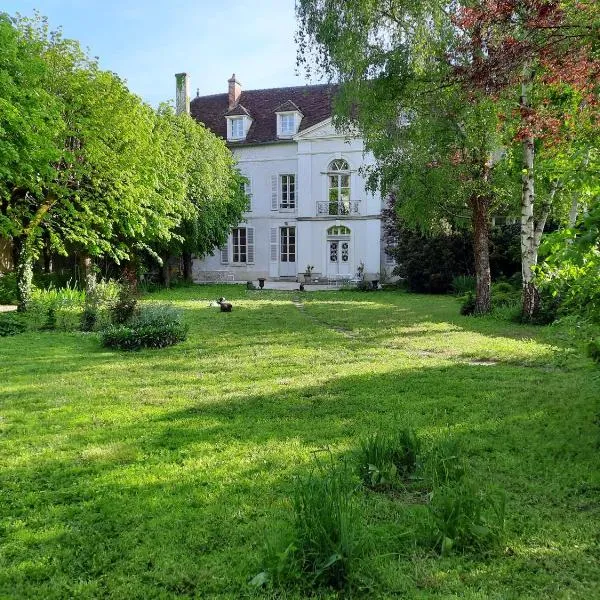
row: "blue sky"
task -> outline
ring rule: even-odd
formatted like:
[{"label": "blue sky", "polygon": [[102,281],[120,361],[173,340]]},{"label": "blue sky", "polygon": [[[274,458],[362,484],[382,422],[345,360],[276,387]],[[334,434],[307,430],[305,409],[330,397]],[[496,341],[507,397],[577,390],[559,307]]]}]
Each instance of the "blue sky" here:
[{"label": "blue sky", "polygon": [[174,73],[185,71],[190,73],[192,98],[200,87],[200,95],[226,92],[228,79],[234,71],[245,89],[305,84],[307,79],[295,75],[294,0],[1,0],[0,9],[10,14],[21,13],[29,16],[34,9],[48,17],[52,28],[62,27],[66,37],[75,38],[95,56],[99,57],[101,66],[117,73],[127,81],[131,90],[153,105],[174,98]]}]

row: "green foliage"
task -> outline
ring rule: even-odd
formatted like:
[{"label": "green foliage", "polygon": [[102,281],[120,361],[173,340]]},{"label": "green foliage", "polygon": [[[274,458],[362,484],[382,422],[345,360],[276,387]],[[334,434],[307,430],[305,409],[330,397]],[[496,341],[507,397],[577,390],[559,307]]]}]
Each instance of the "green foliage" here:
[{"label": "green foliage", "polygon": [[27,311],[27,322],[30,329],[42,329],[68,331],[75,331],[80,329],[85,299],[85,292],[76,288],[68,286],[61,289],[50,288],[45,290],[37,288],[33,290]]},{"label": "green foliage", "polygon": [[17,296],[17,282],[15,273],[6,273],[4,274],[0,274],[0,304],[16,304],[18,299]]},{"label": "green foliage", "polygon": [[492,492],[479,488],[470,482],[463,480],[457,483],[446,485],[435,490],[428,508],[431,516],[435,547],[444,557],[455,551],[473,550],[481,552],[498,548],[503,540],[505,519],[505,494],[500,491]]},{"label": "green foliage", "polygon": [[458,299],[461,301],[460,314],[464,316],[469,316],[475,314],[476,304],[476,300],[475,296],[473,292],[469,292],[464,296]]},{"label": "green foliage", "polygon": [[491,292],[492,294],[492,305],[494,309],[508,307],[513,307],[521,302],[521,288],[513,285],[508,281],[500,281],[492,284]]},{"label": "green foliage", "polygon": [[104,280],[97,282],[95,276],[91,275],[87,284],[87,288],[85,296],[85,301],[81,327],[83,331],[87,331],[100,330],[109,325],[112,321],[114,307],[117,303],[122,293],[122,288],[120,284],[113,280]]},{"label": "green foliage", "polygon": [[135,314],[137,309],[138,297],[137,291],[134,284],[128,281],[123,281],[119,286],[119,290],[118,295],[111,308],[112,320],[113,323],[118,325],[126,323],[131,320]]},{"label": "green foliage", "polygon": [[472,275],[473,271],[472,248],[469,234],[462,232],[446,234],[426,235],[400,225],[397,231],[397,245],[387,251],[394,257],[397,264],[393,273],[405,279],[409,290],[414,292],[437,293],[448,293],[455,278],[462,275]]},{"label": "green foliage", "polygon": [[376,488],[394,487],[416,471],[420,452],[421,444],[415,432],[411,429],[401,429],[392,433],[387,433],[379,431],[368,436],[360,441],[360,447],[357,453],[357,460],[360,476],[364,484],[369,487]]},{"label": "green foliage", "polygon": [[589,357],[596,362],[600,364],[600,338],[589,341],[587,347],[587,353]]},{"label": "green foliage", "polygon": [[580,230],[566,230],[548,236],[541,249],[546,258],[536,269],[536,281],[541,295],[542,307],[550,312],[549,319],[570,314],[575,314],[600,323],[600,239],[597,232],[600,221],[600,208],[596,208],[583,222]]},{"label": "green foliage", "polygon": [[452,292],[458,296],[463,296],[470,292],[474,293],[476,284],[475,277],[471,275],[460,275],[453,278],[451,285]]},{"label": "green foliage", "polygon": [[176,344],[187,339],[188,326],[184,323],[182,313],[170,305],[145,306],[125,324],[118,324],[110,325],[101,332],[101,338],[103,346],[126,350],[138,350],[142,348],[161,348]]},{"label": "green foliage", "polygon": [[[22,251],[16,266],[20,309],[26,310],[31,294],[32,265],[39,253],[43,238],[48,250],[64,254],[74,246],[93,256],[103,256],[119,262],[142,250],[154,255],[183,251],[201,256],[223,242],[230,226],[240,221],[248,199],[240,188],[243,181],[224,142],[186,115],[177,115],[166,105],[156,111],[144,103],[113,73],[101,70],[96,60],[88,56],[74,40],[63,39],[61,32],[50,32],[44,18],[11,18],[0,13],[0,44],[4,50],[0,69],[0,114],[0,147],[0,235],[13,238]],[[93,318],[88,310],[85,327],[90,328]]]},{"label": "green foliage", "polygon": [[27,330],[27,324],[23,315],[12,311],[10,312],[0,312],[0,337],[12,336],[23,332]]}]

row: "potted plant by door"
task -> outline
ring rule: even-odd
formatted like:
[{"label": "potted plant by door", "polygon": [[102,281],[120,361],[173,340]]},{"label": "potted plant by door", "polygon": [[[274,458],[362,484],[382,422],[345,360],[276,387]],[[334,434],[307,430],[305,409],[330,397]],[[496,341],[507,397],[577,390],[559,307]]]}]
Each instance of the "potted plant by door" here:
[{"label": "potted plant by door", "polygon": [[305,271],[304,275],[305,279],[305,283],[311,283],[312,272],[314,269],[314,265],[307,265]]}]

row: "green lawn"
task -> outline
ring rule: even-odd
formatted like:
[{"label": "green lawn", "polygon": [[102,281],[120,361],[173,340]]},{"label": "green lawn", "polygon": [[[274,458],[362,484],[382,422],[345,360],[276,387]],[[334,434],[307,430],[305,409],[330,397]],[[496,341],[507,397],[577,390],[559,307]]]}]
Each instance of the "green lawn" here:
[{"label": "green lawn", "polygon": [[[459,317],[456,299],[387,292],[370,293],[330,292],[303,294],[301,307],[293,304],[294,293],[259,292],[228,286],[187,288],[148,296],[148,301],[170,300],[185,309],[191,332],[186,342],[166,350],[125,353],[102,349],[95,334],[31,333],[0,340],[0,598],[237,598],[255,595],[247,581],[260,570],[264,539],[290,518],[289,496],[295,475],[308,472],[316,450],[326,447],[339,456],[356,447],[359,436],[396,422],[413,425],[422,437],[435,439],[452,434],[463,440],[473,478],[502,487],[508,495],[506,548],[489,556],[459,555],[443,558],[411,542],[407,534],[422,506],[408,506],[389,496],[367,492],[359,494],[361,525],[373,541],[363,545],[356,566],[356,598],[600,598],[600,370],[570,345],[560,329],[525,327],[487,318]],[[222,293],[235,304],[232,314],[222,314],[207,303]],[[292,590],[278,597],[302,597]]]}]

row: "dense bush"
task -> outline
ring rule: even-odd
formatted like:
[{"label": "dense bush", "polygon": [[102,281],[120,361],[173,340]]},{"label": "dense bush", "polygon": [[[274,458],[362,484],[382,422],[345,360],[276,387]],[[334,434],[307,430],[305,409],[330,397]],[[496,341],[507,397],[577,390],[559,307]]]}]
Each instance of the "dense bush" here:
[{"label": "dense bush", "polygon": [[13,273],[8,273],[4,274],[0,274],[0,304],[17,304],[17,288],[16,275]]},{"label": "dense bush", "polygon": [[[472,238],[471,232],[463,231],[426,235],[398,225],[391,238],[395,242],[385,250],[397,263],[393,273],[405,280],[409,291],[428,293],[447,293],[452,291],[458,295],[468,293],[474,272]],[[490,230],[490,267],[493,278],[510,277],[520,272],[519,225],[504,225]],[[457,290],[455,285],[461,286]],[[386,226],[389,231],[389,222]]]},{"label": "dense bush", "polygon": [[135,315],[137,308],[138,296],[135,284],[127,280],[120,282],[118,295],[111,309],[112,313],[112,322],[116,324],[123,324],[127,322]]},{"label": "dense bush", "polygon": [[11,312],[0,313],[0,337],[11,336],[21,333],[27,330],[27,324],[24,317],[21,313]]},{"label": "dense bush", "polygon": [[88,288],[86,294],[81,326],[82,330],[87,331],[99,330],[103,329],[112,323],[113,310],[118,300],[120,293],[120,284],[113,280],[104,280],[97,282],[94,276],[88,282]]},{"label": "dense bush", "polygon": [[521,273],[521,266],[520,223],[499,225],[490,229],[489,243],[490,263],[490,267],[493,279],[505,278],[509,278]]},{"label": "dense bush", "polygon": [[570,260],[568,253],[549,258],[539,266],[536,275],[536,282],[539,288],[541,309],[546,317],[544,322],[550,322],[561,316],[574,314],[600,322],[600,253],[596,250],[591,250],[574,260]]},{"label": "dense bush", "polygon": [[124,324],[116,324],[110,325],[101,332],[102,344],[106,347],[111,347],[124,350],[137,350],[143,348],[161,348],[179,343],[187,338],[188,326],[182,322],[182,313],[170,305],[152,305],[154,306],[143,307],[140,312]]},{"label": "dense bush", "polygon": [[587,355],[591,358],[596,362],[600,363],[600,338],[589,341],[587,345]]},{"label": "dense bush", "polygon": [[473,266],[470,236],[466,233],[442,234],[434,236],[427,236],[421,233],[402,228],[399,232],[397,245],[388,251],[394,258],[397,264],[393,273],[406,281],[409,291],[431,293],[449,293],[454,278],[460,275],[473,275]]},{"label": "dense bush", "polygon": [[458,296],[464,296],[470,292],[474,293],[476,286],[476,280],[474,276],[466,275],[460,275],[453,278],[451,285],[452,292]]},{"label": "dense bush", "polygon": [[[517,318],[520,313],[521,305],[521,288],[516,286],[511,281],[505,280],[492,284],[491,289],[491,303],[493,315],[503,318],[510,316],[510,320]],[[461,303],[460,315],[473,315],[475,312],[476,301],[474,291],[469,291],[458,298]]]},{"label": "dense bush", "polygon": [[574,228],[561,231],[546,236],[540,248],[540,263],[536,270],[536,283],[540,292],[542,309],[548,313],[547,319],[574,315],[600,323],[600,203],[594,202]]}]

